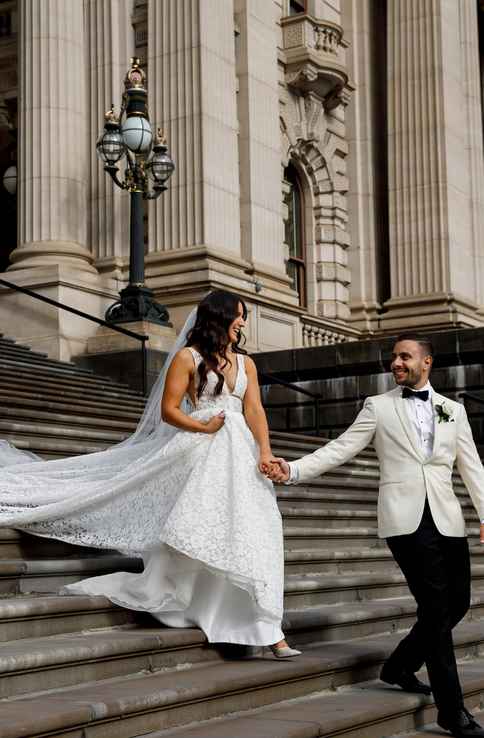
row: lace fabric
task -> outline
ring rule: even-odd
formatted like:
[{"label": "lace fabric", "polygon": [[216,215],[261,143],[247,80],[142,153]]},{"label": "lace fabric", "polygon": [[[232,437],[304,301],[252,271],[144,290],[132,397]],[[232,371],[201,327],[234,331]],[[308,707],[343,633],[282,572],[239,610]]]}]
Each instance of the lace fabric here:
[{"label": "lace fabric", "polygon": [[[244,356],[237,355],[237,373],[233,392],[224,383],[221,395],[213,395],[218,377],[210,371],[203,393],[194,406],[187,402],[185,409],[203,422],[224,409],[226,422],[216,434],[184,432],[157,421],[167,366],[152,394],[142,421],[131,439],[103,452],[65,459],[42,461],[15,452],[0,457],[7,460],[0,482],[0,526],[16,527],[37,535],[55,538],[75,544],[114,549],[131,554],[141,554],[147,563],[169,550],[249,594],[257,620],[281,624],[283,594],[283,551],[282,524],[272,483],[257,470],[258,448],[243,415],[243,400],[247,385]],[[170,591],[168,577],[166,589],[161,588],[158,608],[169,608],[173,598],[183,599],[183,579]],[[112,592],[111,579],[101,584],[102,593],[116,601],[116,586]],[[70,591],[90,591],[89,584],[100,577],[69,587]],[[171,357],[183,346],[190,325],[188,321]],[[150,598],[160,587],[150,582]],[[192,354],[197,365],[202,358],[193,348]],[[136,598],[131,598],[131,606],[136,609]],[[133,586],[138,587],[141,580],[135,578]],[[121,575],[138,577],[149,575]]]}]

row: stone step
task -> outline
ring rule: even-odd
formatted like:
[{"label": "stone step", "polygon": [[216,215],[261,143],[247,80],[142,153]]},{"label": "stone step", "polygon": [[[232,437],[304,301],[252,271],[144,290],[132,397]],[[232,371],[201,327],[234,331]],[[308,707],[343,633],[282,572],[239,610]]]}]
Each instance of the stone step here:
[{"label": "stone step", "polygon": [[92,416],[75,414],[72,412],[63,414],[55,411],[51,408],[47,410],[41,410],[36,407],[17,407],[13,408],[3,405],[1,410],[2,418],[7,422],[21,422],[35,425],[40,424],[50,426],[58,426],[70,429],[79,427],[83,430],[88,431],[92,429],[111,430],[116,431],[126,436],[135,430],[137,423]]},{"label": "stone step", "polygon": [[[355,571],[334,572],[320,571],[289,573],[293,571],[288,566],[285,581],[285,606],[289,609],[341,603],[353,603],[408,595],[408,590],[403,576],[390,559],[383,558],[387,566],[375,572],[370,569],[373,560],[367,556],[365,560],[366,568]],[[0,595],[11,595],[19,593],[55,593],[65,584],[74,582],[87,577],[115,571],[142,571],[142,560],[108,552],[92,557],[90,548],[86,550],[81,557],[32,559],[0,559]],[[484,564],[473,562],[472,571],[473,587],[481,588],[484,577]]]},{"label": "stone step", "polygon": [[[100,394],[95,396],[90,393],[65,391],[62,387],[47,388],[41,385],[35,386],[31,384],[21,387],[17,384],[2,390],[1,401],[7,391],[10,399],[13,395],[17,401],[26,400],[23,406],[27,408],[31,399],[40,400],[49,403],[53,403],[56,412],[62,412],[59,406],[68,405],[68,412],[83,415],[91,415],[91,409],[96,410],[98,415],[109,417],[113,411],[137,423],[144,409],[143,405],[115,397],[107,397]],[[12,403],[8,401],[8,405],[12,407]]]},{"label": "stone step", "polygon": [[[397,570],[378,574],[365,572],[340,576],[329,575],[321,576],[313,575],[305,577],[290,575],[286,576],[286,593],[287,605],[284,620],[284,629],[298,643],[336,640],[391,632],[410,626],[415,617],[415,602],[410,596],[375,596],[379,592],[390,592],[392,587],[404,589],[403,579]],[[74,595],[24,595],[0,597],[0,641],[43,636],[60,633],[76,632],[81,627],[88,628],[137,621],[155,623],[150,616],[115,607],[106,598]],[[56,588],[67,582],[113,570],[139,570],[140,564],[136,559],[131,566],[110,561],[104,561],[27,562],[24,572],[18,568],[9,571],[2,567],[4,578],[24,578],[23,587],[18,587],[17,592],[25,592],[31,586],[48,589],[54,581]],[[484,615],[484,589],[480,589],[484,566],[479,566],[473,574],[473,601],[470,618],[476,619]],[[46,572],[47,563],[55,569]]]},{"label": "stone step", "polygon": [[[337,509],[302,507],[290,507],[282,504],[280,507],[285,527],[296,527],[308,529],[318,528],[358,527],[367,525],[372,527],[376,526],[377,518],[377,509],[369,510]],[[469,504],[463,511],[466,523],[475,525],[479,519],[476,510]]]},{"label": "stone step", "polygon": [[104,442],[91,442],[78,441],[73,439],[64,441],[56,438],[48,439],[38,435],[20,435],[13,433],[6,433],[2,432],[1,437],[8,441],[21,450],[27,450],[37,454],[46,459],[64,458],[68,456],[73,456],[101,451],[112,444]]},{"label": "stone step", "polygon": [[[285,525],[284,530],[285,545],[288,550],[315,548],[337,548],[362,547],[368,548],[386,546],[385,540],[378,537],[376,527],[315,527],[307,527],[303,528],[290,525]],[[479,543],[480,530],[478,526],[470,525],[467,529],[467,535],[470,545],[475,545]]]},{"label": "stone step", "polygon": [[34,376],[37,382],[52,381],[54,380],[68,385],[89,388],[107,390],[111,389],[114,383],[117,393],[131,397],[142,397],[139,393],[122,383],[113,381],[105,377],[81,370],[76,366],[70,364],[44,365],[28,358],[10,358],[0,352],[0,372],[5,373],[13,372],[18,376]]},{"label": "stone step", "polygon": [[[358,602],[350,605],[346,603],[313,605],[298,609],[286,608],[283,620],[283,631],[298,645],[323,641],[343,640],[385,634],[408,628],[416,621],[416,606],[412,596],[402,596]],[[484,615],[484,590],[473,589],[471,607],[466,620],[480,620]]]},{"label": "stone step", "polygon": [[281,511],[295,507],[301,507],[316,510],[339,510],[343,508],[347,508],[353,511],[363,511],[368,512],[376,509],[378,497],[377,488],[362,491],[340,488],[328,482],[326,486],[317,486],[310,490],[302,489],[298,486],[286,486],[276,485],[278,503]]},{"label": "stone step", "polygon": [[21,372],[16,369],[7,370],[0,366],[0,383],[14,391],[25,389],[40,388],[44,391],[54,394],[77,397],[87,397],[93,400],[98,399],[105,402],[117,400],[125,406],[136,408],[143,404],[141,396],[124,392],[121,387],[118,391],[117,385],[107,380],[104,386],[100,383],[96,386],[85,386],[83,378],[75,382],[66,378],[61,378],[50,376],[40,377],[34,372]]},{"label": "stone step", "polygon": [[[234,661],[250,658],[256,664],[261,658],[272,659],[268,651],[252,648],[212,646],[207,644],[204,635],[197,629],[155,628],[128,625],[116,627],[27,639],[0,644],[0,699],[48,691],[95,681],[102,687],[103,681],[136,673],[185,668],[197,664],[219,664],[221,673],[228,658]],[[340,641],[305,646],[302,658],[306,659],[316,648],[326,669],[320,677],[328,687],[334,688],[371,676],[377,676],[384,659],[404,635],[400,632],[373,638],[354,639],[351,643]],[[464,623],[454,632],[457,658],[478,656],[484,644],[484,634],[480,623]]]},{"label": "stone step", "polygon": [[40,361],[43,360],[48,360],[53,362],[62,364],[67,363],[54,359],[50,359],[46,353],[38,351],[34,351],[31,347],[20,343],[13,339],[0,334],[0,354],[7,353],[23,356],[23,355],[30,356]]},{"label": "stone step", "polygon": [[[436,735],[445,736],[451,734],[444,732],[436,722],[431,723],[428,723],[416,730],[408,731],[406,729],[404,733],[400,733],[394,738],[431,738]],[[471,694],[471,699],[475,706],[472,710],[472,714],[474,718],[482,728],[484,725],[484,711],[482,708],[482,696],[479,702],[480,693],[479,692]],[[419,724],[421,721],[415,721],[415,724]],[[465,680],[467,675],[463,675]],[[473,666],[477,666],[477,664],[473,664]],[[434,716],[436,720],[436,714]],[[467,706],[469,709],[469,704]]]},{"label": "stone step", "polygon": [[[337,506],[346,499],[357,502],[361,508],[361,503],[371,505],[376,504],[378,497],[379,481],[378,476],[360,478],[353,473],[349,474],[347,468],[339,467],[328,472],[320,478],[295,485],[276,484],[276,489],[279,500],[303,502],[305,504],[309,501],[312,505],[321,504],[326,498],[331,501]],[[472,506],[468,493],[460,477],[453,477],[452,481],[454,490],[462,504]]]},{"label": "stone step", "polygon": [[164,628],[158,624],[155,628],[129,625],[35,638],[27,638],[0,643],[0,700],[11,696],[55,689],[132,674],[143,671],[150,672],[192,664],[214,662],[223,663],[224,655],[221,650],[208,646],[205,637],[199,629]]},{"label": "stone step", "polygon": [[368,572],[373,572],[390,570],[395,571],[399,569],[394,561],[391,553],[387,547],[382,546],[377,548],[354,547],[348,548],[305,548],[285,551],[285,570],[287,574],[297,573],[302,574],[336,573],[347,574],[361,571]]},{"label": "stone step", "polygon": [[[406,693],[396,688],[389,687],[378,680],[371,680],[333,691],[319,691],[310,695],[283,701],[269,706],[247,710],[240,714],[190,724],[176,728],[156,730],[138,736],[138,738],[247,738],[328,738],[334,736],[349,738],[429,738],[434,735],[445,735],[443,731],[433,722],[436,718],[436,710],[432,699]],[[484,725],[484,712],[479,711],[484,695],[484,659],[478,657],[459,666],[465,702],[480,723]]]},{"label": "stone step", "polygon": [[[396,598],[409,595],[409,591],[403,574],[398,570],[390,570],[377,572],[363,571],[340,574],[329,573],[297,574],[285,574],[285,609],[300,609],[306,607],[344,603],[357,603],[382,599]],[[475,564],[472,568],[472,587],[480,591],[484,591],[484,564]]]},{"label": "stone step", "polygon": [[134,623],[142,623],[147,621],[152,625],[152,619],[139,613],[115,606],[103,597],[46,595],[21,595],[0,598],[0,643],[27,638],[34,638],[97,628],[109,628]]},{"label": "stone step", "polygon": [[303,528],[286,525],[284,529],[285,548],[290,551],[299,549],[322,548],[367,548],[387,546],[385,541],[377,537],[377,528],[368,526],[350,527],[340,526],[336,528]]},{"label": "stone step", "polygon": [[[409,595],[408,587],[402,574],[398,571],[388,572],[364,572],[341,574],[288,574],[285,578],[285,589],[284,602],[286,610],[333,604],[352,604],[386,598],[396,598]],[[476,574],[476,581],[484,579],[484,571]]]},{"label": "stone step", "polygon": [[[296,609],[329,604],[363,602],[377,599],[407,596],[408,590],[403,576],[398,569],[389,567],[378,571],[362,570],[342,573],[326,572],[296,573],[287,573],[285,577],[285,607]],[[56,593],[65,584],[75,582],[87,577],[118,571],[142,571],[142,563],[140,559],[124,557],[114,553],[107,553],[93,557],[87,553],[80,557],[45,559],[0,559],[0,595],[40,593]],[[472,581],[475,588],[482,588],[484,577],[484,564],[472,564]]]},{"label": "stone step", "polygon": [[[237,649],[232,652],[207,645],[203,634],[198,629],[183,629],[133,626],[128,625],[45,637],[25,638],[21,640],[10,640],[0,646],[0,698],[40,690],[44,691],[93,680],[101,680],[142,670],[151,671],[204,662],[220,662],[237,654]],[[335,687],[361,678],[361,668],[364,664],[364,676],[368,675],[368,668],[376,675],[385,656],[402,636],[401,632],[381,636],[372,640],[367,638],[320,644],[319,648],[323,658],[330,667],[331,687]],[[455,634],[456,654],[463,656],[475,655],[483,647],[484,633],[481,622],[470,622],[460,625]],[[313,647],[305,645],[304,654],[311,652]],[[16,602],[17,612],[20,605]]]},{"label": "stone step", "polygon": [[23,593],[50,593],[57,592],[63,585],[72,583],[88,577],[120,571],[142,571],[143,566],[140,559],[123,556],[119,554],[107,554],[93,557],[86,555],[82,557],[47,559],[0,559],[0,595]]},{"label": "stone step", "polygon": [[[24,344],[17,342],[17,340],[2,333],[0,333],[0,344],[17,348],[17,349],[32,352],[32,348]],[[38,351],[34,352],[39,356],[47,357],[46,353]]]},{"label": "stone step", "polygon": [[48,400],[41,391],[35,392],[27,392],[22,394],[0,387],[0,402],[3,408],[23,408],[34,411],[38,409],[54,413],[84,415],[90,417],[117,420],[117,419],[135,426],[139,420],[140,412],[121,408],[113,403],[98,403],[86,402],[81,398],[76,401],[71,399],[68,403],[58,399],[55,395]]},{"label": "stone step", "polygon": [[[325,548],[311,548],[291,550],[285,550],[285,569],[288,574],[297,573],[308,574],[331,573],[339,573],[343,574],[362,571],[367,572],[391,571],[399,570],[390,551],[386,546],[375,548],[337,548],[333,549]],[[476,544],[470,547],[472,566],[484,563],[484,546]]]},{"label": "stone step", "polygon": [[[99,375],[95,375],[91,369],[75,365],[76,364],[50,358],[46,354],[40,353],[29,348],[18,344],[6,341],[0,338],[0,356],[9,361],[16,361],[33,364],[43,367],[69,371],[78,375],[82,375],[99,378]],[[122,386],[127,387],[125,383],[120,383]]]},{"label": "stone step", "polygon": [[[303,453],[309,453],[324,445],[331,440],[324,436],[309,436],[297,433],[297,434],[280,431],[271,431],[271,437],[274,443],[277,443],[281,448],[284,447],[293,450],[307,449]],[[358,454],[369,459],[378,460],[373,446],[370,445]]]},{"label": "stone step", "polygon": [[[273,702],[309,696],[316,691],[332,689],[339,684],[357,680],[361,684],[341,692],[343,700],[339,700],[339,718],[352,716],[354,724],[356,713],[344,706],[353,702],[353,691],[362,694],[362,689],[375,689],[393,703],[392,715],[399,711],[408,712],[409,698],[416,709],[427,701],[381,684],[360,681],[375,677],[383,660],[395,644],[394,640],[366,640],[350,644],[323,644],[309,648],[298,658],[279,661],[270,655],[241,660],[200,664],[179,668],[161,670],[151,674],[139,673],[65,688],[56,692],[44,690],[31,694],[7,698],[2,701],[0,715],[0,733],[3,738],[17,738],[21,735],[36,738],[52,734],[61,737],[87,735],[91,738],[128,738],[142,734],[222,716],[228,713],[270,705],[272,710],[279,708]],[[475,652],[482,642],[482,632],[478,629],[473,636],[468,636],[464,655]],[[464,674],[480,665],[479,682],[484,692],[484,667],[476,659],[463,665]],[[319,712],[318,725],[329,717],[330,709]],[[338,694],[326,692],[326,697],[332,701]],[[476,677],[468,693],[476,692]],[[250,730],[243,735],[253,738],[256,734]],[[371,700],[371,693],[367,692],[364,699]]]},{"label": "stone step", "polygon": [[62,441],[67,439],[78,440],[84,443],[89,443],[93,442],[106,446],[122,441],[128,434],[123,432],[89,428],[77,428],[70,425],[61,425],[48,422],[31,422],[19,420],[16,421],[0,418],[0,437],[9,440],[14,436],[18,438],[25,437],[30,439],[37,437],[42,437],[42,439],[58,439]]},{"label": "stone step", "polygon": [[116,552],[74,545],[61,541],[32,535],[12,528],[0,528],[0,561],[4,559],[58,559],[63,558],[68,559],[74,557],[81,558],[87,556],[92,557],[110,555]]}]

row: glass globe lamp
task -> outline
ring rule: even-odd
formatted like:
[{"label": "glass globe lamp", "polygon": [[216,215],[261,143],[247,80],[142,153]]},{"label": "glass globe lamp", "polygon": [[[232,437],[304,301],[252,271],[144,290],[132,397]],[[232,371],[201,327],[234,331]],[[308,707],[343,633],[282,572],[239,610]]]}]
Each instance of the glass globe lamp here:
[{"label": "glass globe lamp", "polygon": [[153,152],[148,165],[148,170],[156,186],[157,185],[164,185],[172,174],[175,168],[175,164],[167,152],[167,148],[164,144],[158,143],[153,148]]},{"label": "glass globe lamp", "polygon": [[109,166],[114,166],[125,153],[126,146],[120,131],[118,127],[109,126],[107,125],[103,133],[100,137],[96,145],[97,154],[102,161]]},{"label": "glass globe lamp", "polygon": [[11,165],[5,170],[3,177],[3,185],[7,192],[11,195],[15,195],[17,187],[17,168],[15,165]]},{"label": "glass globe lamp", "polygon": [[142,154],[150,151],[152,144],[153,137],[151,127],[149,121],[145,118],[141,116],[131,116],[126,119],[121,128],[123,140],[127,147],[135,154]]}]

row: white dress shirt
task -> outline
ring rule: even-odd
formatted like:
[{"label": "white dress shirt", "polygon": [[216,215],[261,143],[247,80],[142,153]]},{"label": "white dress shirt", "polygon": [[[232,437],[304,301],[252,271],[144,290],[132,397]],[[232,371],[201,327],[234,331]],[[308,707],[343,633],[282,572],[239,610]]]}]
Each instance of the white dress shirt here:
[{"label": "white dress shirt", "polygon": [[[432,456],[434,440],[434,423],[435,423],[433,406],[431,401],[432,395],[432,388],[429,381],[419,391],[429,391],[428,401],[424,401],[418,397],[412,398],[406,398],[406,402],[405,407],[414,424],[420,443],[421,450],[426,458]],[[409,388],[412,392],[414,389]]]}]

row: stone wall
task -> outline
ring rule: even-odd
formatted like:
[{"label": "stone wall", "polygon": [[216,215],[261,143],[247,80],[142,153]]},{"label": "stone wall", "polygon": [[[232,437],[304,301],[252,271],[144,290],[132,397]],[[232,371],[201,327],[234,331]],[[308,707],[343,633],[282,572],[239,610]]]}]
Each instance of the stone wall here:
[{"label": "stone wall", "polygon": [[[289,426],[292,430],[315,433],[314,401],[280,385],[270,383],[271,376],[287,381],[320,397],[320,427],[322,435],[336,437],[352,422],[367,396],[386,392],[395,386],[389,367],[394,337],[388,337],[383,340],[368,340],[331,346],[263,353],[254,356],[259,371],[269,376],[262,379],[264,403],[281,406],[267,410],[270,424],[274,430],[285,430]],[[431,381],[436,390],[453,399],[464,401],[460,393],[467,391],[484,398],[484,328],[449,331],[429,334],[436,351]],[[466,403],[476,440],[484,445],[484,405],[467,398]]]}]

